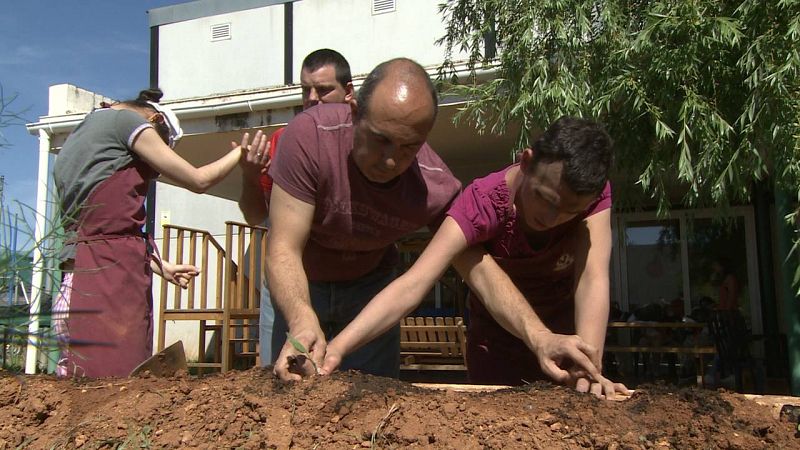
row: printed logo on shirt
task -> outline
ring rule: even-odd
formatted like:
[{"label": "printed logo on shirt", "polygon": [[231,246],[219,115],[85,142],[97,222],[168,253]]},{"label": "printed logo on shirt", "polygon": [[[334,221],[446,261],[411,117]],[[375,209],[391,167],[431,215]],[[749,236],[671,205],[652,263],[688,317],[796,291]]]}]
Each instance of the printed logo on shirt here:
[{"label": "printed logo on shirt", "polygon": [[330,199],[325,199],[322,208],[333,214],[351,215],[354,222],[358,221],[376,225],[385,228],[406,232],[420,228],[420,225],[396,216],[388,214],[367,204],[356,201],[337,201]]},{"label": "printed logo on shirt", "polygon": [[559,258],[555,265],[554,271],[558,272],[566,269],[572,266],[574,262],[574,256],[568,253],[563,253]]}]

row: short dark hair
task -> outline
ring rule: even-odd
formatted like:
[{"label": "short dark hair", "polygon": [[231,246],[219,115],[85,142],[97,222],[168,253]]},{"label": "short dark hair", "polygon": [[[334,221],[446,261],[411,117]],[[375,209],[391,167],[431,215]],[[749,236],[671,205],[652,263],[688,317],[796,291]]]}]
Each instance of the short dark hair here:
[{"label": "short dark hair", "polygon": [[313,72],[325,66],[330,65],[334,66],[337,82],[343,87],[352,82],[352,78],[349,63],[339,52],[331,49],[324,48],[313,51],[304,58],[301,70],[304,69]]},{"label": "short dark hair", "polygon": [[539,162],[551,163],[556,162],[563,162],[564,166],[562,178],[570,189],[578,195],[596,194],[602,191],[608,179],[613,160],[612,148],[614,143],[601,124],[587,119],[563,116],[548,127],[544,133],[533,144],[534,153],[533,162],[529,167],[534,168]]},{"label": "short dark hair", "polygon": [[426,86],[430,93],[434,110],[434,121],[438,112],[438,96],[437,91],[428,74],[422,66],[413,60],[406,58],[396,58],[381,63],[370,72],[358,90],[357,95],[357,107],[356,117],[360,118],[368,116],[369,103],[373,94],[375,89],[385,77],[388,73],[387,68],[392,65],[400,62],[407,63],[406,70],[409,75],[415,75],[424,78]]}]

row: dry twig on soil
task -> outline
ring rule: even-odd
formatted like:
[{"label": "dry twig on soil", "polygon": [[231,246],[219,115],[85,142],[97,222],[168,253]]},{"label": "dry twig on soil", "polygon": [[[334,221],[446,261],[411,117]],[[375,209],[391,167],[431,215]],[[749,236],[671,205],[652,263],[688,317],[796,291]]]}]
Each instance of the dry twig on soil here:
[{"label": "dry twig on soil", "polygon": [[382,430],[388,421],[391,415],[396,412],[399,408],[396,403],[391,406],[389,411],[379,422],[371,437],[371,447],[374,448],[376,441]]}]

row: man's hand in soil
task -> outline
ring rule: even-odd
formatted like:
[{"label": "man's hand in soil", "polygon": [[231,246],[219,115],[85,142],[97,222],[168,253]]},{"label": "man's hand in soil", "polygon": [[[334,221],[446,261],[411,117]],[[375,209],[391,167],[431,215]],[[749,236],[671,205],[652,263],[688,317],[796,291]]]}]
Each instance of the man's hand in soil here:
[{"label": "man's hand in soil", "polygon": [[276,361],[274,368],[274,372],[280,379],[285,380],[299,381],[304,377],[317,374],[316,368],[320,368],[322,364],[322,360],[325,354],[327,343],[323,333],[317,326],[316,329],[310,328],[306,328],[296,334],[290,333],[294,339],[302,345],[307,351],[309,356],[315,361],[313,365],[309,359],[293,346],[291,342],[287,339]]},{"label": "man's hand in soil", "polygon": [[549,331],[538,331],[532,340],[535,346],[533,350],[544,373],[558,383],[568,385],[573,383],[576,379],[588,377],[593,380],[603,380],[599,367],[601,367],[599,351],[593,346],[589,344],[577,335],[568,335],[556,334]]},{"label": "man's hand in soil", "polygon": [[606,378],[601,376],[600,381],[596,382],[584,377],[576,379],[572,387],[579,392],[592,394],[599,398],[614,400],[630,396],[631,392],[623,383],[616,383]]}]

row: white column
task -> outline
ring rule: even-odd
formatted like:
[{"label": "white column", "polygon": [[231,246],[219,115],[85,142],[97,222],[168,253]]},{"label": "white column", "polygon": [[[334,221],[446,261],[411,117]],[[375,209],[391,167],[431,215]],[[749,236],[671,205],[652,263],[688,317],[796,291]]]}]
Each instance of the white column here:
[{"label": "white column", "polygon": [[45,130],[39,129],[39,159],[37,179],[37,189],[35,222],[32,276],[30,312],[30,320],[28,328],[28,340],[25,370],[25,374],[34,374],[36,370],[36,364],[38,359],[39,343],[39,317],[44,284],[44,275],[45,261],[41,250],[46,230],[48,191],[49,159],[50,147],[50,137]]}]

